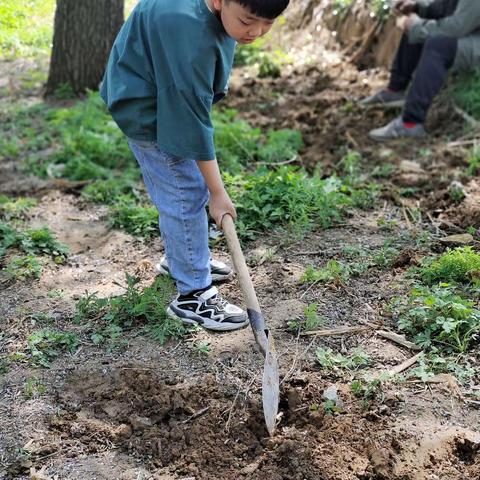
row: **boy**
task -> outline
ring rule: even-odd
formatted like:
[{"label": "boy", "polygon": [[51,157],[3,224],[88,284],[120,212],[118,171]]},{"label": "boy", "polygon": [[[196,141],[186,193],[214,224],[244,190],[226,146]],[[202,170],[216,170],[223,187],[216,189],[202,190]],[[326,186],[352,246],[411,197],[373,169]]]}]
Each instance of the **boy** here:
[{"label": "boy", "polygon": [[364,106],[379,104],[395,106],[403,106],[403,114],[387,125],[370,131],[369,137],[377,141],[384,141],[399,138],[419,138],[426,135],[424,125],[428,111],[435,97],[440,90],[449,72],[472,71],[480,66],[480,2],[476,0],[396,0],[395,7],[396,11],[405,16],[403,23],[404,34],[393,63],[388,87],[363,101]]},{"label": "boy", "polygon": [[[141,0],[122,28],[113,47],[100,93],[113,118],[128,138],[129,144],[140,166],[147,190],[160,215],[160,227],[168,263],[162,260],[160,268],[174,276],[179,294],[168,308],[168,314],[188,324],[199,324],[208,329],[218,331],[234,330],[248,325],[248,317],[243,310],[223,299],[212,285],[212,267],[221,275],[223,266],[210,259],[208,240],[208,221],[205,207],[209,202],[209,211],[219,228],[226,213],[236,218],[235,208],[223,185],[215,155],[210,108],[226,94],[236,43],[248,44],[269,31],[275,20],[288,6],[289,0]],[[223,275],[230,273],[223,268]]]}]

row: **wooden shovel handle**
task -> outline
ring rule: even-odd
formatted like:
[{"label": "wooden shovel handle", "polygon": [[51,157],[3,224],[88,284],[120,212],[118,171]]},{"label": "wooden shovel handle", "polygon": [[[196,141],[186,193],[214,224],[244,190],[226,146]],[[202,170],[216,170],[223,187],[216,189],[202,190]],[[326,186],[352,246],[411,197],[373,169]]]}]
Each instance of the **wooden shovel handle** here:
[{"label": "wooden shovel handle", "polygon": [[244,298],[247,308],[260,313],[260,307],[253,285],[239,241],[233,219],[230,214],[225,214],[222,220],[222,228],[228,243],[230,253],[241,288],[243,292]]}]

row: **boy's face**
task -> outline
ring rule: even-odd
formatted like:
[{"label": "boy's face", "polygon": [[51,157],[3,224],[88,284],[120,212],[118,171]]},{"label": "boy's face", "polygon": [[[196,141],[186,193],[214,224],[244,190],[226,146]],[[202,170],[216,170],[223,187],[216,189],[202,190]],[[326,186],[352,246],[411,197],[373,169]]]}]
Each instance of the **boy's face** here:
[{"label": "boy's face", "polygon": [[212,0],[212,4],[214,8],[219,14],[224,27],[228,35],[241,44],[247,44],[251,43],[256,39],[266,34],[273,26],[275,20],[259,17],[252,14],[250,10],[241,5],[234,0]]}]

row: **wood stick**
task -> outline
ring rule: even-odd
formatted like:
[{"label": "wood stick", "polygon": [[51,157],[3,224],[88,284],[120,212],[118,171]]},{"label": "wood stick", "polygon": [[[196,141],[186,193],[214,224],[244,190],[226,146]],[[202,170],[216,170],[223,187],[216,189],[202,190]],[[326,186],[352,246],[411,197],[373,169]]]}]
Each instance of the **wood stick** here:
[{"label": "wood stick", "polygon": [[478,129],[480,125],[480,123],[476,120],[470,115],[462,109],[456,105],[454,105],[454,109],[456,113],[462,117],[467,123],[476,129]]},{"label": "wood stick", "polygon": [[367,326],[352,326],[354,327],[349,326],[339,327],[334,329],[316,330],[305,331],[300,334],[302,336],[309,336],[313,335],[318,336],[333,336],[338,335],[359,333],[369,331],[377,327],[373,325],[369,325]]},{"label": "wood stick", "polygon": [[395,333],[382,330],[378,330],[374,333],[386,339],[390,340],[407,348],[413,350],[419,351],[422,349],[418,345],[405,339],[404,335],[400,335]]},{"label": "wood stick", "polygon": [[416,363],[423,354],[423,352],[419,352],[419,353],[407,360],[401,364],[395,367],[389,371],[389,374],[393,376],[398,374],[406,370],[410,367]]}]

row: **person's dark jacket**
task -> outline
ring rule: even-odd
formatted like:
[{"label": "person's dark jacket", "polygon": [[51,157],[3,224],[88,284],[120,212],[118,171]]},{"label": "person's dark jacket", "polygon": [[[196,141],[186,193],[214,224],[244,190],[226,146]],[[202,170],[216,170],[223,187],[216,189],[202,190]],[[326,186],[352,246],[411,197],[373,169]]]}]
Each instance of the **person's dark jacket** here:
[{"label": "person's dark jacket", "polygon": [[436,35],[444,35],[459,38],[457,53],[453,69],[458,71],[471,70],[480,66],[480,0],[417,0],[418,14],[421,18],[413,25],[409,32],[409,39],[411,43],[423,43],[428,37]]}]

